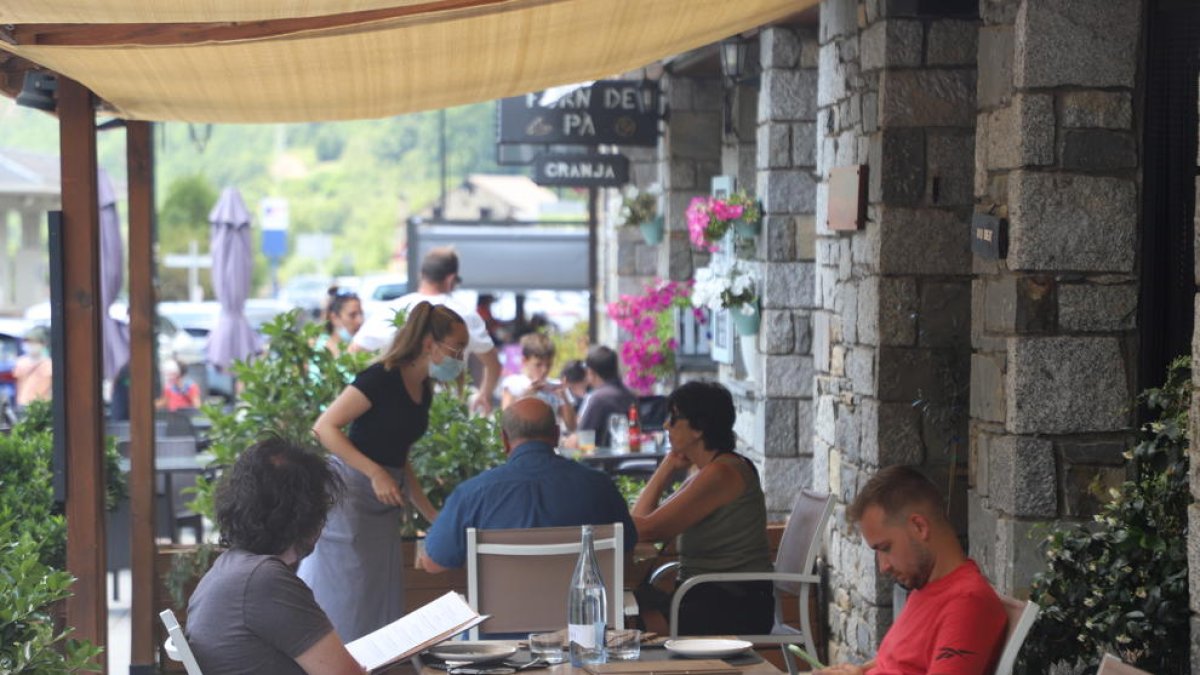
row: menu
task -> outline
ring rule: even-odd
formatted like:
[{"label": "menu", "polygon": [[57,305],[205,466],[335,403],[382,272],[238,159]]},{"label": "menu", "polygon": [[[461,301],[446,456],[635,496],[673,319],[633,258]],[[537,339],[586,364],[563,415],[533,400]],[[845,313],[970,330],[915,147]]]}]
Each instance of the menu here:
[{"label": "menu", "polygon": [[489,617],[480,615],[470,607],[459,593],[449,592],[444,595],[399,619],[346,645],[351,655],[368,670],[374,670],[411,656],[450,637],[479,624]]}]

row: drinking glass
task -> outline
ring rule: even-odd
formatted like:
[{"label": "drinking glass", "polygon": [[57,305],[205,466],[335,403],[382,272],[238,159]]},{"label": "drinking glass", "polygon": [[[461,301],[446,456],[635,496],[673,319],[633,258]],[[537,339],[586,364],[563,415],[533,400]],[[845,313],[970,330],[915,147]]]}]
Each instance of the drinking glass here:
[{"label": "drinking glass", "polygon": [[609,419],[609,429],[610,447],[613,452],[622,452],[628,450],[628,419],[624,414],[618,413],[613,413]]},{"label": "drinking glass", "polygon": [[531,655],[534,659],[539,659],[551,665],[562,663],[564,659],[563,646],[564,637],[562,631],[543,633],[530,633],[529,638],[529,644]]},{"label": "drinking glass", "polygon": [[605,645],[609,660],[637,660],[640,655],[640,645],[641,635],[640,631],[632,629],[606,630]]},{"label": "drinking glass", "polygon": [[577,439],[580,452],[585,455],[590,455],[595,451],[596,445],[596,434],[595,430],[585,430],[581,429],[577,431]]}]

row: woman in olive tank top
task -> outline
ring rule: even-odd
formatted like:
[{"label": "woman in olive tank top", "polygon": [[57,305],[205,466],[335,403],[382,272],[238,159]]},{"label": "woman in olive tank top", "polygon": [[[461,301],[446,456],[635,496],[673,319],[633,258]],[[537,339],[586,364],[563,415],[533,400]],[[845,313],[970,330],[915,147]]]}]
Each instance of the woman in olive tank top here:
[{"label": "woman in olive tank top", "polygon": [[[667,428],[672,450],[653,474],[631,512],[641,541],[660,541],[678,537],[680,560],[678,583],[698,574],[721,572],[758,572],[771,570],[766,529],[766,505],[757,472],[749,460],[734,452],[736,411],[729,390],[716,382],[696,381],[679,386],[668,398]],[[769,633],[773,622],[773,594],[771,582],[725,583],[703,583],[686,593],[680,607],[680,635],[760,634]],[[639,606],[667,614],[671,597],[643,584],[638,593]],[[676,473],[687,470],[688,476],[678,490],[659,503]]]}]

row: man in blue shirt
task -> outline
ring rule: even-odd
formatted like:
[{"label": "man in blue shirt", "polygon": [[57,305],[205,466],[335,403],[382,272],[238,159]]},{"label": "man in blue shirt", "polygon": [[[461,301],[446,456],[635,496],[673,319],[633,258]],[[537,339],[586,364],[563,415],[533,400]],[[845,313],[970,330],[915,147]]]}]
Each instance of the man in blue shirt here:
[{"label": "man in blue shirt", "polygon": [[559,431],[554,411],[539,398],[521,398],[504,410],[501,423],[502,441],[509,458],[504,465],[491,469],[461,484],[453,491],[428,533],[420,563],[427,572],[436,573],[466,565],[466,528],[499,529],[566,526],[623,522],[626,552],[633,549],[637,536],[627,505],[608,475],[556,454]]}]

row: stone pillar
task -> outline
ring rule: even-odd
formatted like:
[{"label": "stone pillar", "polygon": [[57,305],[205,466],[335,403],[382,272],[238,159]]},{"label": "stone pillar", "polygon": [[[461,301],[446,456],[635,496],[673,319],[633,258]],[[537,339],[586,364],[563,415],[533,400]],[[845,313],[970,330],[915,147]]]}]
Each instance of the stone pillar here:
[{"label": "stone pillar", "polygon": [[[864,482],[880,468],[896,464],[920,465],[949,496],[954,522],[965,530],[965,480],[970,332],[970,256],[967,224],[972,210],[971,171],[974,144],[976,23],[974,15],[942,16],[915,13],[919,3],[841,0],[823,0],[821,7],[816,152],[817,168],[815,310],[813,317],[813,351],[816,371],[813,464],[814,484],[839,496],[829,544],[831,661],[862,661],[873,655],[892,620],[892,584],[877,570],[873,553],[845,521],[845,508]],[[825,228],[831,168],[867,163],[869,174],[867,222],[861,231],[836,233]]]},{"label": "stone pillar", "polygon": [[1010,243],[1006,261],[974,260],[970,415],[970,552],[1000,591],[1020,596],[1044,562],[1029,535],[1041,521],[1087,517],[1096,507],[1088,485],[1098,476],[1102,484],[1117,485],[1124,477],[1122,453],[1130,430],[1138,288],[1135,264],[1137,252],[1139,152],[1133,113],[1141,19],[1141,0],[1115,0],[1098,4],[1073,0],[988,0],[981,3],[978,62],[990,64],[979,76],[974,195],[979,209],[1008,219]]},{"label": "stone pillar", "polygon": [[748,373],[757,400],[745,404],[751,414],[743,425],[750,447],[761,456],[768,510],[779,519],[788,515],[798,490],[812,485],[812,405],[813,375],[811,314],[815,304],[813,286],[815,248],[814,217],[816,185],[815,170],[817,71],[817,31],[778,26],[764,29],[760,36],[761,85],[758,91],[755,192],[763,206],[763,224],[754,252],[762,277],[762,322],[756,342],[757,372]]},{"label": "stone pillar", "polygon": [[22,235],[19,254],[14,262],[14,301],[17,306],[24,307],[45,300],[48,296],[48,255],[43,232],[47,229],[45,212],[33,209],[22,209],[21,214]]}]

